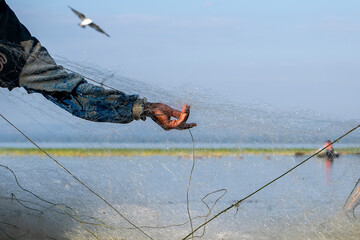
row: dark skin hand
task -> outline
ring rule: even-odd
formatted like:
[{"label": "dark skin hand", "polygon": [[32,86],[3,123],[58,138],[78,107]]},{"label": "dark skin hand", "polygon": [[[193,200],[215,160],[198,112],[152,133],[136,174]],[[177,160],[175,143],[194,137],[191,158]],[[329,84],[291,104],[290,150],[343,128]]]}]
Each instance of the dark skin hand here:
[{"label": "dark skin hand", "polygon": [[[180,130],[189,129],[198,125],[195,123],[186,123],[190,113],[190,106],[184,104],[181,112],[175,109],[174,109],[167,105],[162,103],[147,103],[144,109],[144,114],[149,117],[165,130],[169,130],[176,129]],[[173,116],[174,120],[171,119]]]}]

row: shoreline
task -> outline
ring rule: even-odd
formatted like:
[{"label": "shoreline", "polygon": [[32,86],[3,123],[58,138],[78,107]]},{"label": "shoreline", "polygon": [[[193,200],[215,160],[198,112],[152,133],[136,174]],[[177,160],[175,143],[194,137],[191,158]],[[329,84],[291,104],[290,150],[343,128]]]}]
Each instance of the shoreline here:
[{"label": "shoreline", "polygon": [[[131,156],[167,156],[188,157],[192,157],[193,153],[193,148],[171,148],[167,149],[153,148],[112,148],[108,149],[104,148],[44,148],[45,151],[54,156],[69,157],[103,157],[122,156],[126,157]],[[195,148],[195,154],[197,158],[231,156],[236,157],[240,157],[243,155],[273,155],[296,156],[310,155],[316,152],[319,149],[307,148],[232,148]],[[18,156],[33,155],[41,156],[42,155],[46,155],[41,151],[34,148],[0,148],[0,155]],[[337,148],[336,151],[342,155],[360,155],[360,147],[353,147],[349,148]]]}]

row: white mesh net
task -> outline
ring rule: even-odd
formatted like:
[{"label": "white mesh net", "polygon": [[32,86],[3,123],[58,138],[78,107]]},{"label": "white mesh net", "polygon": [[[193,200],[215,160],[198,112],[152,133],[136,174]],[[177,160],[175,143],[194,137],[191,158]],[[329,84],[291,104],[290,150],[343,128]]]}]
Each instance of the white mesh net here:
[{"label": "white mesh net", "polygon": [[[229,102],[219,94],[197,87],[189,86],[173,92],[120,76],[116,73],[92,66],[80,65],[58,57],[57,62],[74,71],[100,82],[130,94],[135,93],[147,98],[151,102],[163,102],[177,108],[186,103],[191,105],[191,121],[199,124],[192,131],[194,143],[188,131],[164,131],[150,120],[134,122],[125,125],[89,122],[75,117],[59,108],[39,94],[28,94],[22,89],[7,90],[0,88],[1,113],[89,188],[87,188],[43,153],[6,122],[0,121],[1,146],[0,169],[0,237],[11,239],[182,239],[209,219],[296,165],[322,146],[327,139],[336,139],[357,125],[358,121],[340,119],[307,111],[287,111],[266,105]],[[359,224],[342,215],[342,208],[348,195],[359,177],[359,157],[355,154],[360,132],[355,131],[344,138],[333,147],[343,154],[331,162],[315,157],[279,180],[218,217],[188,237],[208,239],[357,239],[359,235]]]}]

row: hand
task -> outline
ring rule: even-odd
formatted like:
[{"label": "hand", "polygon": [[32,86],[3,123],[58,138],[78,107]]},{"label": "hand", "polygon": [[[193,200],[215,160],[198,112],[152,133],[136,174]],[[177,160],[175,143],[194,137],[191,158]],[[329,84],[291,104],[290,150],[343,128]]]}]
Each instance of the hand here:
[{"label": "hand", "polygon": [[[165,130],[169,130],[176,129],[180,130],[187,129],[197,126],[197,123],[186,123],[190,113],[190,106],[184,104],[181,112],[172,108],[166,104],[160,103],[147,103],[144,110],[144,114],[149,117],[159,125]],[[171,117],[177,118],[175,120],[171,120]]]}]

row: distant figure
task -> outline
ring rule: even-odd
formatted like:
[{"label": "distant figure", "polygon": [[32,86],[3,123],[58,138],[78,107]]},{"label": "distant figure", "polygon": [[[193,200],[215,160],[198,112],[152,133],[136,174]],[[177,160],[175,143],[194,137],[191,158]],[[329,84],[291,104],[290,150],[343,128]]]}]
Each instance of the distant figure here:
[{"label": "distant figure", "polygon": [[36,38],[32,36],[25,26],[21,24],[15,14],[9,7],[4,0],[0,0],[0,87],[12,90],[13,88],[22,87],[29,93],[38,93],[42,95],[53,103],[77,117],[96,122],[128,123],[134,120],[144,120],[149,117],[165,130],[178,129],[188,129],[197,125],[194,123],[186,123],[190,113],[190,106],[184,104],[181,112],[163,103],[155,103],[147,102],[147,98],[141,98],[137,95],[128,95],[120,91],[107,89],[89,83],[79,74],[67,72],[62,66],[56,64],[48,52],[40,43]]},{"label": "distant figure", "polygon": [[109,37],[111,37],[103,30],[90,19],[88,18],[83,14],[77,11],[69,6],[68,7],[81,19],[81,23],[79,24],[82,28],[86,28],[84,27],[89,26],[102,33]]},{"label": "distant figure", "polygon": [[335,155],[334,154],[334,150],[331,143],[332,142],[331,140],[327,140],[325,144],[324,143],[325,150],[325,154],[326,158],[331,159],[333,159]]}]

